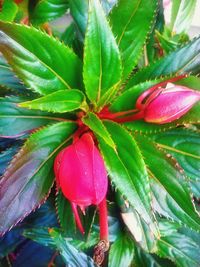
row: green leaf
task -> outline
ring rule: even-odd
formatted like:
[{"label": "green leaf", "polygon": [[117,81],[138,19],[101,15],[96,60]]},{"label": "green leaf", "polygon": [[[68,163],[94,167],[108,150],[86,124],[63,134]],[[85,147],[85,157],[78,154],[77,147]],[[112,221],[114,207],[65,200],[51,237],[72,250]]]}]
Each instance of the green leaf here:
[{"label": "green leaf", "polygon": [[147,224],[149,224],[153,231],[155,232],[154,225],[152,221],[152,216],[150,192],[150,187],[146,168],[140,151],[135,141],[131,135],[124,129],[120,125],[110,122],[105,122],[104,124],[116,146],[116,149],[114,149],[109,146],[100,138],[99,139],[100,148],[102,152],[107,168],[108,173],[112,182],[113,182],[116,188],[120,191],[122,195],[126,197],[128,201],[141,216]]},{"label": "green leaf", "polygon": [[2,10],[0,12],[0,19],[1,21],[5,21],[12,22],[14,20],[18,10],[18,6],[15,4],[13,0],[3,0],[5,1],[1,1],[1,5],[3,5]]},{"label": "green leaf", "polygon": [[138,72],[131,78],[126,86],[126,89],[130,88],[135,85],[139,83],[143,82],[147,80],[163,77],[163,76],[178,75],[189,72],[198,73],[200,69],[199,67],[200,53],[200,36],[199,38],[194,39],[166,56],[161,58],[155,62],[144,68],[143,68]]},{"label": "green leaf", "polygon": [[18,103],[22,101],[22,99],[21,98],[13,97],[9,97],[11,98],[5,97],[7,98],[0,98],[0,136],[5,136],[3,137],[10,136],[19,136],[24,134],[36,128],[55,122],[66,120],[56,114],[39,111],[34,111],[25,109],[18,106]]},{"label": "green leaf", "polygon": [[73,43],[76,37],[75,30],[75,24],[72,22],[66,29],[62,34],[60,39],[68,46],[71,47],[73,46]]},{"label": "green leaf", "polygon": [[165,235],[160,238],[157,243],[158,248],[158,252],[157,252],[160,256],[169,258],[176,263],[177,266],[182,267],[188,267],[193,266],[198,267],[199,265],[200,260],[200,256],[199,252],[200,248],[199,244],[195,243],[191,238],[186,236],[183,234],[174,231],[169,233],[166,231]]},{"label": "green leaf", "polygon": [[32,23],[38,25],[55,19],[62,16],[67,10],[69,6],[67,0],[39,0],[35,6],[31,14],[30,18]]},{"label": "green leaf", "polygon": [[[120,60],[119,51],[114,37],[109,26],[102,8],[98,0],[90,1],[89,2],[89,14],[87,30],[85,39],[84,54],[84,70],[83,75],[87,94],[92,103],[97,104],[102,98],[110,89],[112,95],[113,88],[116,89],[116,86],[119,84],[121,76],[121,64]],[[101,106],[105,105],[105,103],[109,101],[109,96],[108,94],[103,104],[101,102]]]},{"label": "green leaf", "polygon": [[71,90],[60,90],[56,92],[52,93],[40,98],[30,101],[25,102],[18,104],[18,106],[31,109],[37,109],[46,111],[51,112],[55,112],[62,113],[72,111],[78,109],[85,109],[86,106],[87,108],[87,103],[86,103],[84,94],[81,91],[73,89]]},{"label": "green leaf", "polygon": [[61,122],[47,127],[31,135],[31,136],[19,152],[12,161],[0,182],[0,233],[2,234],[7,231],[19,222],[33,210],[37,208],[46,199],[54,181],[53,165],[54,159],[57,153],[68,141],[76,128],[75,124],[70,122]]},{"label": "green leaf", "polygon": [[133,240],[130,239],[127,234],[124,234],[114,242],[111,246],[109,253],[109,261],[108,266],[111,267],[119,267],[130,266],[134,256],[134,245]]},{"label": "green leaf", "polygon": [[70,266],[72,267],[81,266],[94,267],[96,266],[91,258],[82,252],[80,252],[73,246],[64,238],[63,239],[62,235],[57,232],[53,229],[50,229],[49,232],[57,247],[57,248],[61,254],[65,263]]},{"label": "green leaf", "polygon": [[119,2],[113,9],[111,13],[110,18],[111,23],[113,32],[117,39],[117,43],[120,49],[122,55],[123,69],[123,78],[125,79],[136,65],[139,59],[141,54],[148,35],[150,31],[154,20],[157,1],[153,0],[119,0]]},{"label": "green leaf", "polygon": [[155,135],[151,135],[151,137],[158,145],[169,153],[174,157],[175,157],[177,161],[184,170],[190,179],[191,184],[194,189],[194,193],[196,192],[196,188],[200,188],[200,180],[199,176],[200,164],[200,133],[187,129],[179,128],[177,129],[171,130],[164,133],[159,133]]},{"label": "green leaf", "polygon": [[76,232],[76,226],[73,212],[69,201],[65,198],[60,190],[59,191],[56,198],[56,207],[59,221],[62,228],[65,234],[66,234],[69,236],[73,236]]},{"label": "green leaf", "polygon": [[170,27],[172,31],[177,33],[186,32],[189,28],[191,24],[194,13],[195,12],[196,0],[189,0],[191,1],[183,0],[173,0],[172,4],[172,8],[171,19]]},{"label": "green leaf", "polygon": [[80,61],[70,48],[67,47],[54,38],[34,28],[16,24],[12,24],[0,22],[0,50],[21,80],[29,87],[43,95],[55,92],[55,91],[73,88],[80,88],[80,82],[82,75],[82,65]]},{"label": "green leaf", "polygon": [[190,191],[188,187],[188,183],[185,177],[176,166],[174,160],[168,158],[164,151],[160,150],[156,143],[151,142],[148,138],[140,135],[135,136],[135,137],[141,150],[145,162],[148,167],[149,174],[151,177],[151,181],[155,181],[155,184],[157,188],[157,194],[155,198],[165,197],[164,194],[165,194],[167,199],[166,202],[169,207],[170,211],[174,214],[174,218],[180,222],[180,223],[185,224],[189,227],[199,231],[200,229],[200,218],[198,214],[195,209],[194,205],[191,199]]},{"label": "green leaf", "polygon": [[84,38],[87,26],[88,16],[88,0],[69,0],[70,12],[78,28],[79,32],[80,36],[81,34],[82,39]]},{"label": "green leaf", "polygon": [[115,149],[115,145],[111,137],[106,128],[103,124],[101,120],[93,113],[89,112],[86,117],[83,118],[83,122],[95,133],[99,136],[110,146]]}]

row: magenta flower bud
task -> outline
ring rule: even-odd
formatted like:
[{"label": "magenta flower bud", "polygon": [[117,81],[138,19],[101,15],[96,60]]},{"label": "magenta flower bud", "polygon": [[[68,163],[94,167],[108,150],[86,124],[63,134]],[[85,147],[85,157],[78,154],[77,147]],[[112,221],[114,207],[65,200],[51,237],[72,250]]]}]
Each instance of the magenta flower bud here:
[{"label": "magenta flower bud", "polygon": [[[167,88],[158,88],[152,91],[151,88],[143,93],[138,99],[136,105],[137,108],[143,111],[143,116],[142,114],[143,119],[147,122],[161,124],[173,122],[173,121],[178,119],[188,112],[192,108],[196,102],[200,100],[200,92],[192,90],[186,87],[173,84],[168,84]],[[144,103],[142,103],[143,101],[144,99]]]},{"label": "magenta flower bud", "polygon": [[84,233],[84,231],[77,210],[78,205],[83,213],[84,213],[86,207],[92,205],[99,205],[105,198],[107,191],[108,186],[108,182],[107,175],[103,159],[99,151],[95,145],[92,137],[90,133],[84,133],[79,139],[69,146],[61,151],[57,156],[54,163],[54,169],[57,182],[58,185],[61,189],[64,195],[71,203],[77,224],[81,232]]}]

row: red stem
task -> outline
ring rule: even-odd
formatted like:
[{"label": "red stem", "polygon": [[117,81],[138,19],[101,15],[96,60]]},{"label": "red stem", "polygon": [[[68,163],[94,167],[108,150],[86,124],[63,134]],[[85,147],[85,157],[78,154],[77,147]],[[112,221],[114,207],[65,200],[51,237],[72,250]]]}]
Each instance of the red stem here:
[{"label": "red stem", "polygon": [[109,241],[109,237],[108,224],[108,217],[107,206],[106,199],[105,197],[99,205],[99,216],[100,232],[100,240],[104,240]]},{"label": "red stem", "polygon": [[120,123],[130,122],[133,121],[143,119],[144,115],[144,112],[142,111],[139,112],[130,116],[128,116],[121,118],[115,118],[114,121]]},{"label": "red stem", "polygon": [[82,234],[86,233],[85,232],[83,227],[78,213],[77,206],[75,203],[71,202],[71,206],[75,217],[75,219],[77,226]]}]

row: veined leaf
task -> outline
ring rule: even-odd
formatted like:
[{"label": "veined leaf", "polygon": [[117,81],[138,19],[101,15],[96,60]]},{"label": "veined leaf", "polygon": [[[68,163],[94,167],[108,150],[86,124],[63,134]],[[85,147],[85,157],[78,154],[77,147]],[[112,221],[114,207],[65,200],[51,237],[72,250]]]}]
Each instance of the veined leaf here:
[{"label": "veined leaf", "polygon": [[156,144],[152,142],[146,137],[140,135],[134,136],[138,142],[141,151],[144,156],[144,160],[148,167],[149,174],[155,182],[159,186],[160,190],[157,191],[159,195],[163,196],[163,192],[161,195],[161,190],[166,193],[167,198],[168,196],[168,205],[170,205],[172,209],[172,212],[176,218],[180,223],[185,224],[189,227],[199,231],[200,229],[200,218],[198,214],[195,209],[194,205],[192,202],[190,193],[186,179],[184,175],[179,170],[175,165],[174,161],[170,160],[163,151],[159,150],[159,148]]},{"label": "veined leaf", "polygon": [[106,128],[103,124],[101,120],[93,113],[89,112],[86,117],[83,118],[83,122],[93,131],[102,138],[103,138],[106,143],[113,148],[115,148],[115,145],[113,141]]},{"label": "veined leaf", "polygon": [[67,10],[69,6],[67,0],[39,0],[31,13],[31,17],[30,15],[31,21],[32,23],[38,25],[36,24],[41,24],[59,17],[63,15]]},{"label": "veined leaf", "polygon": [[62,235],[57,232],[53,229],[50,229],[49,232],[57,247],[57,248],[61,254],[65,263],[70,266],[72,267],[81,266],[94,267],[96,266],[91,258],[82,252],[80,252],[73,246],[64,238],[63,239]]},{"label": "veined leaf", "polygon": [[189,0],[191,1],[183,0],[173,0],[172,4],[172,8],[171,19],[170,27],[172,31],[177,33],[186,32],[189,28],[191,24],[194,13],[195,12],[196,0]]},{"label": "veined leaf", "polygon": [[115,6],[110,15],[110,19],[112,27],[113,32],[117,39],[117,43],[120,49],[122,55],[123,69],[123,78],[127,78],[127,77],[135,66],[140,56],[148,34],[151,29],[152,24],[154,20],[157,1],[153,0],[119,0],[119,3]]},{"label": "veined leaf", "polygon": [[108,266],[111,267],[119,267],[130,266],[134,256],[134,245],[133,240],[130,239],[127,234],[123,233],[123,235],[118,238],[111,246],[109,253],[109,261]]},{"label": "veined leaf", "polygon": [[84,94],[81,91],[73,89],[71,90],[60,90],[56,92],[50,94],[34,100],[25,102],[18,104],[18,106],[26,108],[43,110],[45,111],[62,113],[72,111],[80,108],[85,109],[86,106],[87,108],[87,103],[86,103]]},{"label": "veined leaf", "polygon": [[58,152],[68,141],[76,128],[76,124],[69,122],[61,122],[45,128],[33,134],[27,141],[8,167],[3,177],[0,181],[0,234],[2,234],[11,228],[20,221],[32,211],[38,207],[46,198],[53,183],[54,175],[52,166],[55,157]]},{"label": "veined leaf", "polygon": [[186,44],[180,48],[161,58],[155,62],[144,68],[143,68],[131,78],[126,86],[126,89],[130,88],[135,85],[139,83],[143,82],[147,80],[158,78],[169,75],[178,75],[190,72],[195,73],[199,73],[200,51],[200,36],[199,38],[194,39]]},{"label": "veined leaf", "polygon": [[88,1],[90,0],[69,0],[70,12],[76,24],[81,35],[82,39],[84,38],[87,25],[88,17]]},{"label": "veined leaf", "polygon": [[18,103],[22,102],[22,98],[12,97],[8,97],[4,98],[0,98],[0,136],[7,137],[17,137],[26,133],[34,129],[50,123],[57,122],[65,120],[57,114],[44,112],[42,111],[34,111],[25,109],[18,106]]},{"label": "veined leaf", "polygon": [[1,162],[0,169],[0,177],[3,174],[7,166],[10,162],[12,158],[16,153],[19,149],[19,145],[14,145],[16,146],[13,146],[4,151],[0,153],[0,164]]},{"label": "veined leaf", "polygon": [[[85,39],[84,54],[84,71],[83,73],[86,90],[87,95],[91,102],[98,105],[98,103],[106,93],[110,89],[117,86],[120,80],[121,76],[121,65],[119,51],[114,37],[109,26],[107,21],[103,10],[98,0],[89,0],[89,14],[87,30]],[[108,95],[106,100],[108,101],[109,99]],[[102,106],[106,103],[101,104]]]},{"label": "veined leaf", "polygon": [[49,35],[34,28],[16,24],[12,24],[0,22],[0,50],[21,80],[28,86],[40,94],[45,95],[60,90],[74,88],[80,88],[80,85],[82,64],[78,58],[71,49],[67,47]]},{"label": "veined leaf", "polygon": [[5,1],[1,1],[1,5],[3,5],[2,10],[0,12],[0,20],[3,21],[7,21],[12,22],[14,19],[16,15],[18,10],[18,6],[15,4],[13,0],[3,0]]},{"label": "veined leaf", "polygon": [[146,168],[139,149],[135,141],[127,131],[117,124],[110,122],[105,122],[104,124],[110,134],[112,139],[116,145],[116,149],[114,149],[109,146],[99,137],[100,148],[102,152],[107,168],[110,177],[116,188],[120,191],[122,195],[126,197],[128,201],[141,216],[147,224],[149,224],[153,232],[155,232],[151,207],[150,189],[148,177]]}]

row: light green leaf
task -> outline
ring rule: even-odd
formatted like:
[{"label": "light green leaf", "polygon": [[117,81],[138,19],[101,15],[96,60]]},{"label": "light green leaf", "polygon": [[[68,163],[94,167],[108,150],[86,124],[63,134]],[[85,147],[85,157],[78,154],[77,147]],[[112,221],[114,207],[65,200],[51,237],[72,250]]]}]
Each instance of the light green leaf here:
[{"label": "light green leaf", "polygon": [[134,256],[134,245],[133,240],[130,239],[127,234],[123,233],[123,235],[118,238],[111,246],[109,253],[109,261],[108,266],[111,267],[119,267],[130,266]]},{"label": "light green leaf", "polygon": [[151,27],[154,21],[156,12],[157,1],[153,0],[119,0],[119,2],[113,9],[110,15],[110,20],[112,27],[113,32],[117,39],[117,43],[120,49],[122,55],[123,69],[123,77],[125,80],[130,73],[136,65],[140,57],[149,32],[151,31]]},{"label": "light green leaf", "polygon": [[40,24],[44,23],[48,21],[54,20],[54,19],[62,16],[67,10],[69,6],[67,0],[39,0],[35,6],[32,12],[30,18],[32,23],[37,25]]},{"label": "light green leaf", "polygon": [[17,105],[24,108],[35,109],[37,109],[51,112],[55,112],[62,113],[71,111],[81,108],[79,109],[84,109],[87,107],[87,103],[86,103],[84,94],[81,91],[73,89],[71,90],[60,90],[43,97],[30,101],[24,102]]},{"label": "light green leaf", "polygon": [[114,184],[116,188],[120,191],[122,195],[126,197],[128,201],[141,216],[147,224],[149,224],[153,232],[155,232],[155,226],[153,222],[152,215],[151,205],[150,190],[149,182],[147,172],[141,153],[135,141],[128,132],[119,125],[111,122],[105,122],[104,124],[116,146],[116,149],[113,149],[109,146],[100,138],[99,139],[100,148],[102,152],[107,168],[108,173],[111,180]]},{"label": "light green leaf", "polygon": [[86,117],[83,118],[83,122],[93,131],[102,138],[103,138],[106,143],[113,148],[115,148],[115,145],[109,133],[106,128],[103,124],[101,120],[93,113],[89,112]]},{"label": "light green leaf", "polygon": [[14,20],[18,10],[18,6],[14,3],[14,0],[3,0],[2,2],[1,0],[1,5],[3,5],[2,10],[0,12],[0,19],[1,21],[5,21],[12,22]]},{"label": "light green leaf", "polygon": [[[145,162],[148,167],[148,171],[152,182],[155,181],[156,195],[155,199],[164,198],[166,197],[167,208],[169,207],[170,212],[169,217],[172,213],[174,217],[179,223],[185,224],[189,227],[199,231],[200,229],[200,218],[198,214],[195,209],[194,205],[191,198],[190,191],[188,187],[188,183],[184,174],[180,172],[178,168],[175,166],[176,162],[168,157],[155,143],[151,142],[148,138],[141,135],[135,135],[135,137],[141,150]],[[166,210],[166,217],[168,214],[168,210]],[[161,209],[161,211],[165,211],[165,209]],[[154,193],[155,196],[155,190]]]},{"label": "light green leaf", "polygon": [[[83,73],[86,90],[87,95],[91,102],[98,105],[98,103],[106,93],[109,89],[116,88],[120,81],[121,75],[121,65],[119,51],[114,37],[109,26],[107,21],[103,10],[98,0],[89,0],[89,14],[87,30],[85,39],[84,52],[84,71]],[[108,95],[103,104],[101,102],[101,106],[105,105],[105,103],[109,101],[109,97]]]},{"label": "light green leaf", "polygon": [[52,186],[54,178],[53,165],[54,159],[59,150],[65,146],[71,137],[76,128],[75,123],[67,122],[61,122],[45,128],[31,135],[24,145],[15,157],[8,167],[3,177],[0,181],[0,233],[2,234],[7,231],[20,221],[43,202],[45,201]]},{"label": "light green leaf", "polygon": [[54,38],[34,28],[16,24],[12,24],[0,22],[0,50],[21,80],[29,87],[43,95],[45,95],[60,90],[75,88],[80,88],[82,73],[82,64],[78,58],[71,49],[67,47]]},{"label": "light green leaf", "polygon": [[174,0],[172,1],[172,5],[171,20],[170,27],[172,31],[177,33],[186,32],[189,28],[191,24],[193,16],[195,11],[195,7],[197,2],[196,0],[189,0],[191,1],[185,0]]}]

